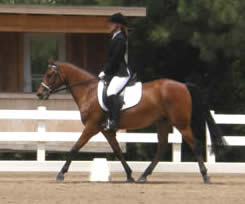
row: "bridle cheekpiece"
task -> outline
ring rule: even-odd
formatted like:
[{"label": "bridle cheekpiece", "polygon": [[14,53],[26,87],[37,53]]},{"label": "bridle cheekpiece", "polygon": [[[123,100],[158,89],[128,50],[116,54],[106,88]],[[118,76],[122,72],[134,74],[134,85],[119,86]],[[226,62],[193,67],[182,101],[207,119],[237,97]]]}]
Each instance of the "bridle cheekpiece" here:
[{"label": "bridle cheekpiece", "polygon": [[57,76],[59,76],[58,66],[57,65],[53,65],[49,64],[48,67],[48,69],[53,69],[55,70],[54,75],[54,80],[51,86],[49,86],[43,82],[41,82],[41,85],[46,89],[47,89],[49,94],[55,92],[56,87],[55,89],[55,87]]}]

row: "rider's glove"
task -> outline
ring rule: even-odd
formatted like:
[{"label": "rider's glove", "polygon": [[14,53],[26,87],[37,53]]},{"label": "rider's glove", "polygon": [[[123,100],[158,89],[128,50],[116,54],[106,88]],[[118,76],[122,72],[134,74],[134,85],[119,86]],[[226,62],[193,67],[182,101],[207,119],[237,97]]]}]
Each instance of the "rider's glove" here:
[{"label": "rider's glove", "polygon": [[105,74],[103,70],[102,72],[100,72],[98,76],[100,80],[103,80],[105,78]]}]

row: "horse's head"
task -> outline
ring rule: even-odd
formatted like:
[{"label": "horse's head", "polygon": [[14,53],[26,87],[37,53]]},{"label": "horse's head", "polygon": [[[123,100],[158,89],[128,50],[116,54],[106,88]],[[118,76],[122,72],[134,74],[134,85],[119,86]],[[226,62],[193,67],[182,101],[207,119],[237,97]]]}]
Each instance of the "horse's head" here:
[{"label": "horse's head", "polygon": [[49,62],[47,71],[46,72],[43,79],[37,92],[37,96],[41,99],[45,100],[49,98],[50,94],[52,93],[63,84],[64,84],[64,82],[60,74],[59,69],[59,67],[52,59],[47,62]]}]

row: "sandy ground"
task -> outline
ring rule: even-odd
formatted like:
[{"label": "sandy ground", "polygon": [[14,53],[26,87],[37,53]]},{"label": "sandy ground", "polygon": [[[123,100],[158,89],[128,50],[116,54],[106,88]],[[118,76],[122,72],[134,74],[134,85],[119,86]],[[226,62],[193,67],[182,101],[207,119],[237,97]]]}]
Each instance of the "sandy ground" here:
[{"label": "sandy ground", "polygon": [[[148,178],[148,182],[144,184],[130,183],[125,182],[125,176],[122,174],[113,174],[111,183],[94,183],[88,182],[88,174],[82,173],[67,173],[64,183],[55,183],[56,174],[52,173],[0,173],[0,204],[51,204],[55,203],[64,204],[148,204],[157,204],[162,203],[171,204],[176,203],[189,204],[204,203],[211,204],[215,203],[220,204],[234,204],[245,203],[245,175],[239,174],[234,175],[229,174],[223,175],[217,174],[211,176],[212,184],[203,184],[199,174],[154,174]],[[137,178],[139,174],[133,174]]]}]

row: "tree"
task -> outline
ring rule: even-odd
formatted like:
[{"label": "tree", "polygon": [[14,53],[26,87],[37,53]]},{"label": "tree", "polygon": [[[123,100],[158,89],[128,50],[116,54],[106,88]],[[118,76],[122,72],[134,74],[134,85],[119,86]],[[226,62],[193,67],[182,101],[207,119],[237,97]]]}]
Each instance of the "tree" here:
[{"label": "tree", "polygon": [[[208,93],[208,97],[212,108],[221,111],[240,111],[244,110],[243,100],[245,95],[244,90],[244,46],[244,22],[245,18],[243,10],[245,6],[245,2],[241,0],[230,1],[222,0],[163,0],[161,1],[146,1],[146,5],[148,12],[147,18],[137,21],[134,25],[134,29],[131,36],[132,48],[136,48],[136,52],[133,55],[137,56],[134,63],[138,68],[141,79],[146,80],[163,77],[171,78],[182,81],[190,80],[200,85]],[[224,104],[224,97],[226,100]]]}]

